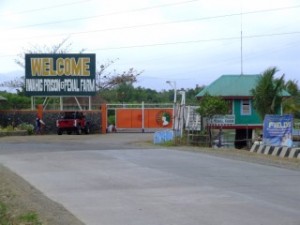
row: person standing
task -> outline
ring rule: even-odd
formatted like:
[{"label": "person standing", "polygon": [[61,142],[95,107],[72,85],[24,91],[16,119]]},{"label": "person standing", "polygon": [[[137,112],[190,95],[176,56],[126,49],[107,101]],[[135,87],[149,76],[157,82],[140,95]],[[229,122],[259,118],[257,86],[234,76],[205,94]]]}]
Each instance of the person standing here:
[{"label": "person standing", "polygon": [[42,134],[42,127],[46,125],[45,124],[43,120],[38,116],[36,116],[36,134]]}]

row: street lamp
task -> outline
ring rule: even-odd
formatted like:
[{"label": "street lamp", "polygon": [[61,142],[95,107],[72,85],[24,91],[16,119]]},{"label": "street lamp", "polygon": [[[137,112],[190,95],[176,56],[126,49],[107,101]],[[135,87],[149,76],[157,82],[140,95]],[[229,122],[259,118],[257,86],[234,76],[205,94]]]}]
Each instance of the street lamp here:
[{"label": "street lamp", "polygon": [[178,93],[182,96],[181,99],[180,109],[179,112],[180,112],[178,116],[179,117],[178,120],[178,127],[180,130],[180,135],[182,138],[183,134],[183,129],[185,121],[184,122],[184,117],[185,101],[185,97],[186,93],[183,89]]},{"label": "street lamp", "polygon": [[174,104],[176,104],[177,98],[176,82],[177,81],[166,81],[166,83],[168,83],[174,90]]},{"label": "street lamp", "polygon": [[174,93],[173,108],[173,122],[172,120],[173,124],[173,131],[175,131],[175,118],[176,108],[177,94],[176,85],[176,81],[166,81],[166,83],[167,83],[174,89]]}]

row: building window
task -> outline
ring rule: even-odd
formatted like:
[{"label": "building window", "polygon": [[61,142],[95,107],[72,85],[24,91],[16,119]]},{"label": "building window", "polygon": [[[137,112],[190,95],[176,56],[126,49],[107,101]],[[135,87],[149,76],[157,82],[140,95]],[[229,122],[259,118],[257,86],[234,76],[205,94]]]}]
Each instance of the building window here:
[{"label": "building window", "polygon": [[251,115],[251,104],[250,100],[241,100],[241,115]]}]

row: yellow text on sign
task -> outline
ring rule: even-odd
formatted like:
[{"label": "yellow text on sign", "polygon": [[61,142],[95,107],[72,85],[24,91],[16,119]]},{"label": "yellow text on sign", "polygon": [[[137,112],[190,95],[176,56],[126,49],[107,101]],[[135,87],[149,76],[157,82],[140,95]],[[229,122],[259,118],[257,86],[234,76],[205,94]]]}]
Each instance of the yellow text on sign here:
[{"label": "yellow text on sign", "polygon": [[57,58],[55,61],[53,58],[49,57],[50,58],[31,58],[31,72],[32,76],[64,76],[62,75],[71,76],[90,76],[90,58],[88,57],[80,57],[76,60],[74,57],[68,58]]}]

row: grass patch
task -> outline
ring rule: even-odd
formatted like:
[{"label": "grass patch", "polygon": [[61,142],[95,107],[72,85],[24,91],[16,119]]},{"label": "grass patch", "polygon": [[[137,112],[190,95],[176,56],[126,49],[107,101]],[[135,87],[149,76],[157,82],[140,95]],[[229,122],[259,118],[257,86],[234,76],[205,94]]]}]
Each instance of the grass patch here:
[{"label": "grass patch", "polygon": [[4,172],[4,168],[0,165],[0,225],[42,225],[39,217],[37,213],[32,210],[28,210],[28,205],[20,202],[21,194],[14,190],[14,189],[18,190],[18,187],[14,186],[16,185],[14,177],[10,177]]},{"label": "grass patch", "polygon": [[39,219],[38,215],[34,212],[29,212],[22,214],[18,216],[15,216],[13,210],[10,209],[12,208],[8,206],[9,203],[0,202],[0,224],[3,225],[13,225],[17,224],[36,225],[42,225],[42,224]]},{"label": "grass patch", "polygon": [[24,223],[24,222],[29,225],[29,224],[32,225],[42,225],[42,224],[39,220],[39,219],[38,215],[34,212],[30,212],[23,214],[20,216],[18,218],[19,221]]}]

